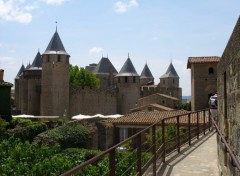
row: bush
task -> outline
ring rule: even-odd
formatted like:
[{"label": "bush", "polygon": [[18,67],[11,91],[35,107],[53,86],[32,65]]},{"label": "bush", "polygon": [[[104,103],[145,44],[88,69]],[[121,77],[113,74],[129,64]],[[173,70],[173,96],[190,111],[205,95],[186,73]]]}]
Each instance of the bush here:
[{"label": "bush", "polygon": [[5,119],[0,118],[0,138],[6,130],[6,127],[10,124],[4,120]]},{"label": "bush", "polygon": [[80,124],[75,123],[73,124],[69,124],[52,129],[38,135],[34,140],[36,143],[40,144],[44,144],[50,146],[57,144],[59,144],[60,145],[62,149],[68,148],[72,148],[76,147],[78,148],[85,147],[89,136],[89,131],[84,126]]},{"label": "bush", "polygon": [[14,126],[26,127],[31,125],[34,123],[29,119],[24,119],[16,118],[15,120],[14,118],[12,122]]},{"label": "bush", "polygon": [[[34,138],[34,137],[43,132],[47,130],[47,125],[44,123],[40,122],[30,123],[29,122],[25,123],[26,122],[18,124],[14,129],[11,129],[7,130],[3,136],[4,139],[7,139],[11,137],[16,138],[18,138],[22,140],[23,141],[27,141],[32,142]],[[26,125],[28,123],[27,127]]]}]

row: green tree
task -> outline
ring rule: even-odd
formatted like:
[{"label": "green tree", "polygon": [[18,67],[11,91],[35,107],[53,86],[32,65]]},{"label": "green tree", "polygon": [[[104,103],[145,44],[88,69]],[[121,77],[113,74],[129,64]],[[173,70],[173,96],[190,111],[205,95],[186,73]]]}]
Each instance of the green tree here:
[{"label": "green tree", "polygon": [[73,88],[82,88],[86,87],[95,88],[99,88],[100,84],[100,80],[93,74],[87,71],[83,68],[79,68],[78,66],[74,66],[70,65],[70,69],[69,73],[70,79],[70,86]]}]

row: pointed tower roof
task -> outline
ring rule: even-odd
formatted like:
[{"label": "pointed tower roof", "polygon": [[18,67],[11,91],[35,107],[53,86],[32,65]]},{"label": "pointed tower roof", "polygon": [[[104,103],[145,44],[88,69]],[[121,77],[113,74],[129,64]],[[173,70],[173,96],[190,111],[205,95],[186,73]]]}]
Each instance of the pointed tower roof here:
[{"label": "pointed tower roof", "polygon": [[31,66],[30,61],[29,63],[26,67],[25,70],[29,69]]},{"label": "pointed tower roof", "polygon": [[94,70],[93,73],[98,74],[107,74],[111,72],[113,72],[113,73],[115,76],[118,72],[117,71],[110,61],[107,57],[102,57],[98,64]]},{"label": "pointed tower roof", "polygon": [[48,48],[47,46],[45,53],[44,51],[43,55],[48,54],[60,54],[69,55],[65,50],[65,49],[58,33],[57,30],[56,31],[53,36],[49,44],[48,43]]},{"label": "pointed tower roof", "polygon": [[18,77],[21,76],[21,75],[25,69],[24,65],[22,63],[22,65],[16,76],[16,78],[20,78]]},{"label": "pointed tower roof", "polygon": [[139,76],[134,67],[128,55],[128,58],[124,64],[120,71],[116,76],[118,77],[119,76]]},{"label": "pointed tower roof", "polygon": [[42,67],[42,64],[41,55],[39,51],[38,52],[31,66],[32,67]]},{"label": "pointed tower roof", "polygon": [[178,77],[179,79],[179,77],[173,65],[172,66],[172,62],[171,62],[165,74],[163,74],[160,78],[174,77]]},{"label": "pointed tower roof", "polygon": [[140,76],[140,80],[142,78],[154,78],[147,64],[147,62],[144,67]]}]

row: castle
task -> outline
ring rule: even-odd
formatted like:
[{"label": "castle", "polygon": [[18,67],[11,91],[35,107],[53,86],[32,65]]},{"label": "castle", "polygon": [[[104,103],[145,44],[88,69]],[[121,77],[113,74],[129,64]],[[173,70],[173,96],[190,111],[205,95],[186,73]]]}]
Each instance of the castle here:
[{"label": "castle", "polygon": [[74,89],[69,86],[69,68],[70,56],[66,51],[58,33],[56,30],[44,53],[41,55],[39,51],[31,65],[29,64],[26,68],[22,65],[15,79],[15,103],[16,107],[22,114],[26,114],[46,116],[72,116],[78,114],[87,114],[91,115],[99,113],[106,115],[115,114],[127,114],[133,109],[153,104],[161,105],[162,110],[176,108],[178,102],[182,97],[182,90],[179,86],[179,76],[171,62],[165,74],[160,77],[160,83],[154,86],[154,79],[150,70],[146,63],[140,76],[136,71],[129,56],[119,72],[115,68],[107,57],[102,57],[98,64],[91,64],[84,68],[94,74],[100,79],[100,88],[96,89],[84,88]]}]

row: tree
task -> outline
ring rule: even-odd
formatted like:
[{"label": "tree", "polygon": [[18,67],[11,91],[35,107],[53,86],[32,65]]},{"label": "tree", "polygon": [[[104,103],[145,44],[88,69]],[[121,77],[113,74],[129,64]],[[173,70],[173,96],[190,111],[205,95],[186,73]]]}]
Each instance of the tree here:
[{"label": "tree", "polygon": [[83,68],[79,68],[78,66],[74,66],[70,65],[70,69],[69,73],[70,79],[69,78],[70,83],[70,87],[75,88],[82,88],[86,87],[95,88],[99,88],[100,84],[100,80],[93,74],[87,71]]}]

